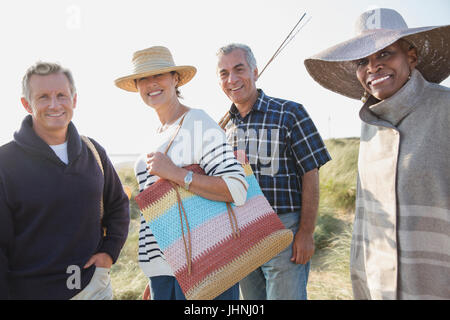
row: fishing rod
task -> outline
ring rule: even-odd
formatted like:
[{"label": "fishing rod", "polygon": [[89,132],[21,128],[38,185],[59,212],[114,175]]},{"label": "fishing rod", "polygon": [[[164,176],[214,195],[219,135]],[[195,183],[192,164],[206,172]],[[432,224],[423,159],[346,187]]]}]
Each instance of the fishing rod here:
[{"label": "fishing rod", "polygon": [[258,79],[269,65],[278,55],[295,37],[302,28],[310,21],[311,17],[292,35],[292,34],[304,18],[306,16],[306,12],[305,12],[298,21],[278,48],[273,55],[266,64],[265,66],[259,74]]},{"label": "fishing rod", "polygon": [[[304,26],[310,21],[311,17],[309,17],[307,21],[304,24],[299,27],[297,31],[293,34],[293,33],[302,21],[306,15],[306,11],[298,21],[278,48],[262,70],[258,75],[258,80],[260,77],[266,69],[270,64],[278,55],[295,37]],[[220,120],[218,124],[224,129],[226,125],[230,119],[231,115],[228,111]]]}]

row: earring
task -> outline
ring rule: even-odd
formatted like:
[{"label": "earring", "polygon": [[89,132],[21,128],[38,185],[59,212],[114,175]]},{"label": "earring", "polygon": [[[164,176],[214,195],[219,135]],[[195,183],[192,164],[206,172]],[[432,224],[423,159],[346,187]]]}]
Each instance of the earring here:
[{"label": "earring", "polygon": [[361,101],[364,103],[366,103],[368,99],[369,95],[367,91],[366,90],[361,98]]},{"label": "earring", "polygon": [[410,69],[409,67],[410,71],[409,69],[408,81],[411,79],[412,71],[411,67]]}]

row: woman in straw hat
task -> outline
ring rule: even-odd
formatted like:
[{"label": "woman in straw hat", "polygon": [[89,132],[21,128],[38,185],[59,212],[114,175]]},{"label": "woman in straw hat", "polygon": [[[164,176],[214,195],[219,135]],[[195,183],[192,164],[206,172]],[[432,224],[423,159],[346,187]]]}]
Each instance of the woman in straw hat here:
[{"label": "woman in straw hat", "polygon": [[[132,92],[139,92],[143,101],[155,111],[161,123],[157,132],[151,134],[153,147],[138,159],[135,166],[135,171],[141,192],[160,178],[169,180],[205,198],[217,201],[233,202],[237,205],[242,205],[246,199],[246,190],[248,186],[242,166],[236,160],[232,149],[227,144],[224,132],[203,110],[191,108],[181,103],[178,88],[191,80],[196,72],[196,68],[191,66],[176,66],[169,50],[164,47],[156,46],[133,53],[134,70],[132,74],[115,80],[115,84],[120,88]],[[150,230],[141,214],[141,228],[139,238],[139,262],[143,272],[151,280],[144,293],[144,299],[149,297],[151,291],[152,300],[186,299]],[[215,299],[239,300],[239,288],[237,283]],[[198,175],[181,167],[191,164],[199,164],[208,175]]]},{"label": "woman in straw hat", "polygon": [[377,9],[362,13],[356,24],[357,36],[305,60],[306,69],[316,81],[326,88],[351,98],[362,99],[364,103],[360,111],[362,126],[359,154],[356,209],[350,259],[353,290],[355,299],[450,299],[450,187],[449,143],[450,139],[450,89],[437,84],[448,77],[450,70],[450,26],[409,28],[399,13],[390,9]]}]

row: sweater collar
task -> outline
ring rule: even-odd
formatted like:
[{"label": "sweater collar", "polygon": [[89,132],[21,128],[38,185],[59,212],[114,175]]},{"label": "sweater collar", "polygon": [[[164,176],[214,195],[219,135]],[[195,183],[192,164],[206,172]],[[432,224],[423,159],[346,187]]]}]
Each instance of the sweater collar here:
[{"label": "sweater collar", "polygon": [[[32,120],[32,115],[27,115],[22,122],[20,129],[14,133],[14,140],[20,147],[29,152],[36,155],[40,155],[53,161],[60,162],[60,160],[46,142],[37,135],[33,129]],[[69,163],[76,159],[81,153],[81,140],[76,128],[72,122],[70,122],[68,127],[67,138]]]},{"label": "sweater collar", "polygon": [[411,72],[411,77],[407,83],[396,93],[392,96],[384,100],[379,101],[371,96],[361,109],[360,114],[361,121],[362,120],[369,123],[379,120],[383,120],[389,122],[391,125],[396,126],[407,116],[414,110],[419,103],[420,98],[421,98],[427,82],[423,77],[420,72],[415,69]]}]

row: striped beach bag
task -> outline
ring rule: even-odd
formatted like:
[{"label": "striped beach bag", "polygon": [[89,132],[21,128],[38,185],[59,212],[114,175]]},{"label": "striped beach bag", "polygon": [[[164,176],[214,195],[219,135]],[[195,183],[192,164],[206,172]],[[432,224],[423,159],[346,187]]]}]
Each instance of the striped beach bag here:
[{"label": "striped beach bag", "polygon": [[[263,194],[244,153],[237,152],[236,157],[243,166],[249,186],[246,203],[241,206],[206,199],[190,192],[168,180],[160,179],[140,193],[135,199],[143,215],[174,273],[186,298],[190,300],[213,299],[241,280],[254,270],[275,256],[289,246],[293,239],[293,233],[284,226]],[[205,174],[199,165],[190,165],[185,168],[197,174]]]}]

